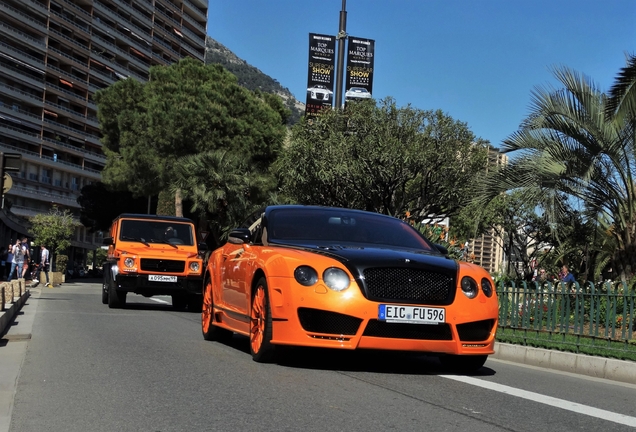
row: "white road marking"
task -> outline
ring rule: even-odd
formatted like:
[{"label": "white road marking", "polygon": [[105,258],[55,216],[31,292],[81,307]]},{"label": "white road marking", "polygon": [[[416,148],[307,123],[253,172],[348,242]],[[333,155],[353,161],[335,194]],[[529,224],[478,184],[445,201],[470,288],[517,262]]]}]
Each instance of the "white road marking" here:
[{"label": "white road marking", "polygon": [[152,297],[151,296],[150,300],[160,303],[166,304],[170,304],[172,303],[161,299],[160,299]]},{"label": "white road marking", "polygon": [[636,427],[636,417],[633,417],[573,402],[536,393],[482,380],[467,376],[445,375],[438,375],[441,377],[461,382],[525,399],[593,417],[633,427]]}]

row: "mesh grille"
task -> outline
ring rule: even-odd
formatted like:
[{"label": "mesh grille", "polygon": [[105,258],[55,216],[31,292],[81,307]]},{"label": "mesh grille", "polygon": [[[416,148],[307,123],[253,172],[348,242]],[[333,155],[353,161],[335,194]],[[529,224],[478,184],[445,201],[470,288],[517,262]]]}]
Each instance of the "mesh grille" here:
[{"label": "mesh grille", "polygon": [[185,261],[175,260],[147,259],[141,258],[141,270],[145,271],[160,272],[182,273],[185,268]]},{"label": "mesh grille", "polygon": [[368,268],[363,273],[368,297],[373,300],[386,301],[395,301],[437,305],[446,305],[451,304],[454,298],[454,289],[453,291],[454,278],[447,275],[419,269],[401,268]]},{"label": "mesh grille", "polygon": [[307,308],[299,308],[298,313],[299,319],[303,329],[310,332],[319,333],[339,335],[355,335],[363,319],[333,312]]},{"label": "mesh grille", "polygon": [[389,323],[377,320],[370,320],[364,332],[364,336],[380,337],[387,338],[413,339],[422,340],[452,340],[452,334],[449,324],[443,324],[434,325],[420,324],[398,323]]},{"label": "mesh grille", "polygon": [[461,341],[483,341],[488,339],[491,333],[492,329],[494,325],[494,320],[484,320],[482,321],[460,324],[456,326]]}]

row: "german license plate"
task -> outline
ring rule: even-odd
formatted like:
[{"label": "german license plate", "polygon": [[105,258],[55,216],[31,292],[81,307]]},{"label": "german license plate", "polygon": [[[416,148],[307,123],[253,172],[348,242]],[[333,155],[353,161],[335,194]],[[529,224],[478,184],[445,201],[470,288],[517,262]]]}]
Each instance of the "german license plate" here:
[{"label": "german license plate", "polygon": [[177,276],[159,275],[149,275],[148,278],[149,281],[162,282],[177,282]]},{"label": "german license plate", "polygon": [[378,319],[382,321],[397,323],[428,324],[437,324],[445,322],[445,308],[435,308],[404,305],[391,305],[381,304],[379,307]]}]

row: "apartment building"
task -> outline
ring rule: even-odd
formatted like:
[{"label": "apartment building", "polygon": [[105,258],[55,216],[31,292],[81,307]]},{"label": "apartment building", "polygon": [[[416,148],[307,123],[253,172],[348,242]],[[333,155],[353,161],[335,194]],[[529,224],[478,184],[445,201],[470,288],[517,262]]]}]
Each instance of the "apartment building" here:
[{"label": "apartment building", "polygon": [[[169,65],[187,56],[204,61],[208,0],[0,0],[0,152],[22,154],[22,170],[12,177],[12,187],[5,195],[5,215],[8,204],[13,215],[26,217],[45,212],[54,205],[78,215],[80,207],[76,200],[82,187],[99,180],[106,161],[101,144],[94,93],[121,79],[131,77],[143,82],[148,80],[150,66]],[[93,249],[102,241],[81,227],[77,231],[72,243],[77,254]]]},{"label": "apartment building", "polygon": [[[477,263],[493,274],[499,271],[504,260],[503,246],[503,239],[493,231],[474,239],[469,242],[469,252],[475,257],[474,262]],[[508,159],[507,155],[500,153],[496,148],[490,148],[488,155],[488,168],[507,164]]]}]

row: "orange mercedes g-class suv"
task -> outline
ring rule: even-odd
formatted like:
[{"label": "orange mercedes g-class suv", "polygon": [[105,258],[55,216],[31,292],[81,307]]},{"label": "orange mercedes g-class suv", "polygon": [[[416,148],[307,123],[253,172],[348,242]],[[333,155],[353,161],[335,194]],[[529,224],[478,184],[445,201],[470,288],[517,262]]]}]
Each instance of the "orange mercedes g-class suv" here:
[{"label": "orange mercedes g-class suv", "polygon": [[128,293],[134,293],[149,297],[157,295],[168,295],[172,297],[172,304],[175,309],[188,309],[194,311],[201,311],[202,299],[203,254],[207,248],[204,243],[198,243],[194,223],[190,219],[178,217],[137,214],[121,214],[112,223],[108,237],[104,238],[103,244],[108,246],[107,262],[104,264],[102,302],[112,308],[124,307]]}]

